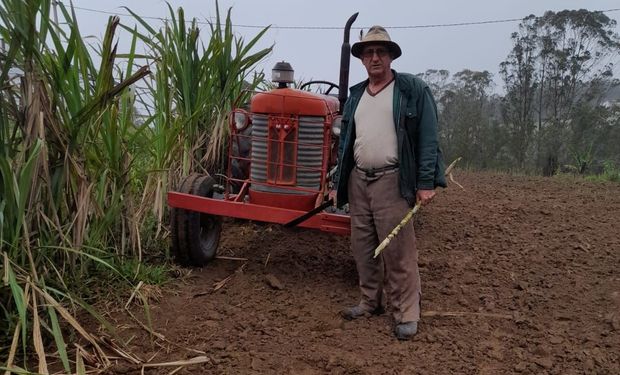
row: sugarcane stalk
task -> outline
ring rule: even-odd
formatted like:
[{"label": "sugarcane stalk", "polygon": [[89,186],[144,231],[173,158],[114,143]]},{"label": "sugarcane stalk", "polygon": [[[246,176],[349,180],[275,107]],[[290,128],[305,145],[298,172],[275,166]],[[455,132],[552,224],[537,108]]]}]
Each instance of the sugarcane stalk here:
[{"label": "sugarcane stalk", "polygon": [[415,205],[407,214],[401,221],[391,232],[379,245],[374,252],[374,257],[375,259],[399,232],[402,228],[412,218],[414,214],[418,212],[418,211],[421,206],[421,202],[419,200]]},{"label": "sugarcane stalk", "polygon": [[454,168],[458,161],[459,161],[463,158],[461,157],[459,157],[453,161],[446,169],[444,175],[452,177],[451,174],[453,168],[454,170]]},{"label": "sugarcane stalk", "polygon": [[[376,258],[388,245],[392,240],[400,231],[411,219],[415,213],[417,213],[421,206],[421,202],[419,200],[415,205],[405,216],[401,221],[388,235],[377,247],[374,252],[374,258]],[[445,176],[449,176],[454,183],[451,173],[457,162],[461,160],[461,156],[455,160],[446,168],[445,172]],[[463,187],[457,183],[461,188]]]}]

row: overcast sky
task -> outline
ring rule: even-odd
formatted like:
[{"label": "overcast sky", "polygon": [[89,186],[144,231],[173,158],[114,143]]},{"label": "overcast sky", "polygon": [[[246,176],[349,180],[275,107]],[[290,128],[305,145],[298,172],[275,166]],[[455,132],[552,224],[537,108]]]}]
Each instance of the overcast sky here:
[{"label": "overcast sky", "polygon": [[[329,0],[298,1],[287,0],[219,0],[221,12],[231,7],[234,31],[248,40],[259,32],[258,28],[244,26],[273,26],[257,48],[263,48],[275,43],[273,53],[257,67],[269,73],[276,62],[286,60],[294,67],[296,80],[328,80],[338,83],[340,52],[343,35],[341,28],[353,13],[360,12],[351,32],[351,43],[359,39],[359,30],[377,24],[385,26],[395,42],[399,43],[404,54],[392,64],[396,70],[417,73],[432,69],[445,69],[453,73],[466,69],[491,71],[498,86],[502,84],[497,73],[500,62],[505,59],[511,48],[510,34],[517,30],[518,21],[475,25],[401,28],[405,26],[421,26],[515,19],[521,19],[531,14],[541,15],[548,10],[558,11],[568,9],[606,10],[620,8],[619,0],[468,0],[438,0],[430,1],[400,0],[396,1],[380,0],[371,1]],[[131,1],[111,0],[72,0],[75,7],[88,9],[76,9],[83,35],[92,35],[101,38],[109,15],[92,11],[96,10],[121,14],[128,14],[121,6],[126,6],[142,16],[167,18],[169,14],[165,0],[135,0]],[[215,17],[215,0],[168,0],[173,8],[183,7],[187,18],[196,17],[200,22]],[[365,72],[358,59],[352,58],[350,84],[365,78]],[[127,49],[130,41],[126,32],[119,35],[121,49]],[[612,19],[620,20],[620,10],[605,13]],[[123,23],[133,25],[132,17],[120,17]],[[152,26],[161,25],[161,21],[150,19]],[[299,29],[286,29],[291,26],[305,28]],[[620,71],[616,65],[616,78]],[[326,29],[309,29],[322,26]]]}]

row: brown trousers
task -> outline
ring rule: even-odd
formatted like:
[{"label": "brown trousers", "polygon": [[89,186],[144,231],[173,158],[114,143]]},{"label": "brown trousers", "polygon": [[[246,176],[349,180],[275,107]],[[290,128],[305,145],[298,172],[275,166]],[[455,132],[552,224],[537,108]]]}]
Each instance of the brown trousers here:
[{"label": "brown trousers", "polygon": [[351,245],[359,276],[359,283],[362,295],[360,306],[369,311],[385,305],[384,292],[385,287],[396,323],[418,321],[420,317],[421,284],[418,266],[418,256],[413,225],[411,221],[395,236],[379,257],[373,258],[375,249],[378,245],[404,217],[410,208],[406,200],[400,196],[398,181],[398,170],[394,170],[382,175],[368,177],[355,167],[350,176],[348,188],[351,222]]}]

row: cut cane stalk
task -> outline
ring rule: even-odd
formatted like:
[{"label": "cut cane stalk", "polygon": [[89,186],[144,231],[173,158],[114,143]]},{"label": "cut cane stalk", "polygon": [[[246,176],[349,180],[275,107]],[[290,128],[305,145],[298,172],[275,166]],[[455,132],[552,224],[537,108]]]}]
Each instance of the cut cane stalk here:
[{"label": "cut cane stalk", "polygon": [[421,206],[421,202],[418,201],[416,204],[407,214],[401,221],[391,232],[381,243],[374,251],[374,258],[376,258],[391,241],[400,231],[404,225],[406,225],[408,221],[412,218],[414,214],[418,212],[418,211]]},{"label": "cut cane stalk", "polygon": [[[374,259],[385,249],[391,241],[400,231],[411,219],[415,213],[417,213],[421,206],[421,202],[418,201],[414,207],[409,211],[401,221],[390,233],[377,247],[374,252]],[[451,181],[454,181],[451,173],[457,162],[461,160],[461,156],[455,160],[446,168],[445,175],[450,177]],[[461,185],[455,182],[458,186],[463,188]]]}]

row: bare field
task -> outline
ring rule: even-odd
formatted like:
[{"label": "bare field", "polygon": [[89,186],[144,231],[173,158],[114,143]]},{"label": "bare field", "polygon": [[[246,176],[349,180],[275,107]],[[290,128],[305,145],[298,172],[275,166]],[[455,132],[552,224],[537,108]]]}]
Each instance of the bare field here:
[{"label": "bare field", "polygon": [[[394,338],[389,314],[345,323],[337,313],[344,307],[358,302],[357,277],[347,238],[318,232],[226,220],[218,254],[247,260],[218,259],[203,269],[196,269],[164,291],[163,297],[151,303],[152,328],[167,340],[152,337],[122,314],[111,313],[111,320],[116,321],[121,337],[130,339],[128,349],[142,359],[154,362],[176,361],[206,354],[209,362],[180,369],[177,374],[503,374],[620,374],[620,185],[591,183],[569,178],[557,179],[459,172],[454,176],[465,188],[465,192],[452,184],[414,219],[419,248],[423,295],[423,317],[415,340],[401,343]],[[121,361],[109,373],[140,373],[140,368]],[[169,374],[175,367],[146,369],[146,374]]]}]

